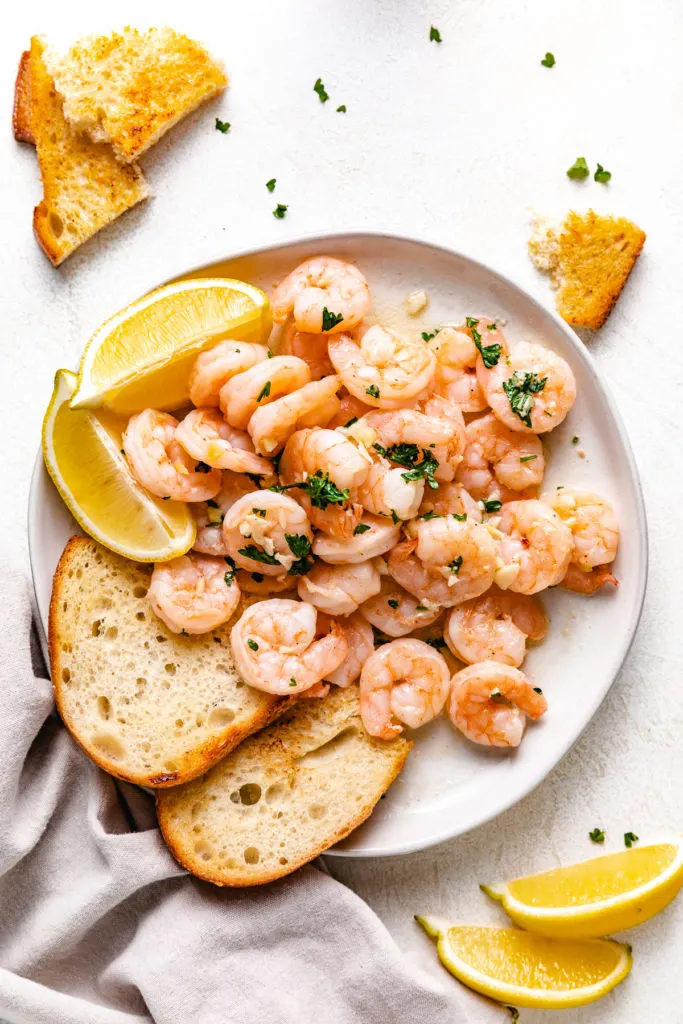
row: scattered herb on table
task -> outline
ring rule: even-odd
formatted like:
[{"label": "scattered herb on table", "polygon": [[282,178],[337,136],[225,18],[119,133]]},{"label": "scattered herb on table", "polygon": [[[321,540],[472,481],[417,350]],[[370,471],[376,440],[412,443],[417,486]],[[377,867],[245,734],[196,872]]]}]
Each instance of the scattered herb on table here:
[{"label": "scattered herb on table", "polygon": [[594,176],[594,181],[601,183],[608,183],[612,177],[611,172],[604,169],[602,165],[598,162],[597,167]]},{"label": "scattered herb on table", "polygon": [[275,178],[271,178],[267,183],[266,181],[266,186],[267,190],[271,193],[273,192],[276,186],[276,180]]},{"label": "scattered herb on table", "polygon": [[336,108],[336,112],[345,113],[347,112],[347,106],[344,104],[342,104]]},{"label": "scattered herb on table", "polygon": [[322,81],[321,78],[318,78],[315,83],[313,90],[318,96],[321,103],[326,103],[329,99],[329,95],[326,90]]},{"label": "scattered herb on table", "polygon": [[575,180],[582,180],[589,176],[590,172],[586,161],[584,157],[580,157],[575,160],[573,165],[568,169],[566,173],[569,178]]},{"label": "scattered herb on table", "polygon": [[224,134],[228,133],[231,127],[230,122],[220,120],[219,118],[215,118],[215,128],[219,131]]},{"label": "scattered herb on table", "polygon": [[431,25],[429,35],[429,41],[433,41],[437,43],[441,43],[443,39],[439,30]]},{"label": "scattered herb on table", "polygon": [[278,219],[284,219],[285,216],[288,209],[288,205],[278,203],[276,207],[273,211],[273,215]]},{"label": "scattered herb on table", "polygon": [[579,443],[580,439],[578,435],[574,435],[571,440],[572,445],[576,445]]},{"label": "scattered herb on table", "polygon": [[542,59],[540,63],[544,66],[548,68],[552,68],[556,63],[554,55],[550,52],[546,52],[544,59]]},{"label": "scattered herb on table", "polygon": [[630,831],[624,834],[624,842],[626,847],[630,849],[634,843],[638,842],[639,837]]},{"label": "scattered herb on table", "polygon": [[604,843],[605,839],[605,831],[598,827],[594,827],[588,834],[589,839],[594,843],[600,844]]}]

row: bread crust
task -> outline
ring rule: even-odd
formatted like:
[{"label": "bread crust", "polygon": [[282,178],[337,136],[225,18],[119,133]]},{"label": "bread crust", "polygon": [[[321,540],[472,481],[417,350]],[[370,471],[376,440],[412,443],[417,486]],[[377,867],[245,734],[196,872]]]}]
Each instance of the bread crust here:
[{"label": "bread crust", "polygon": [[70,565],[76,553],[85,547],[102,548],[97,542],[83,536],[74,536],[67,543],[54,575],[48,622],[48,641],[51,676],[57,709],[62,720],[73,738],[90,759],[110,774],[124,781],[156,789],[172,787],[189,781],[203,774],[249,735],[274,721],[294,703],[294,698],[276,698],[269,695],[261,710],[253,715],[248,726],[230,724],[208,740],[199,744],[196,748],[178,759],[178,771],[148,773],[122,770],[118,763],[108,758],[80,733],[69,709],[62,675],[64,667],[60,639],[62,607]]},{"label": "bread crust", "polygon": [[12,118],[12,128],[15,141],[36,145],[31,123],[31,85],[30,62],[30,51],[26,50],[22,54],[19,62],[15,84]]}]

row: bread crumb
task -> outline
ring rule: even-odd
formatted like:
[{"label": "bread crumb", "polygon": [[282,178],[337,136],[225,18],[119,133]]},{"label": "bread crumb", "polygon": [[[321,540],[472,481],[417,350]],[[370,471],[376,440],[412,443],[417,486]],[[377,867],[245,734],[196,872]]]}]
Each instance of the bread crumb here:
[{"label": "bread crumb", "polygon": [[408,295],[404,301],[404,306],[409,316],[416,316],[424,310],[428,304],[429,300],[428,294],[423,290],[415,290]]}]

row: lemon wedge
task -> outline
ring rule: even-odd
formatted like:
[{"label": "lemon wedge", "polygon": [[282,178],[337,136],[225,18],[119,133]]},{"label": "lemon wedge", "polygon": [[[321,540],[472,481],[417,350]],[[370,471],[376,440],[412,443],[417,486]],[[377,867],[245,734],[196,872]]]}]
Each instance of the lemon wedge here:
[{"label": "lemon wedge", "polygon": [[599,937],[630,928],[649,919],[669,904],[683,885],[683,846],[680,839],[625,850],[601,856],[564,868],[558,868],[497,885],[481,886],[482,890],[493,899],[500,902],[513,921],[528,930],[548,936]]},{"label": "lemon wedge", "polygon": [[72,408],[79,409],[105,406],[124,415],[150,407],[160,409],[177,409],[187,402],[187,380],[196,355],[226,338],[262,343],[270,333],[271,317],[268,298],[260,289],[238,280],[214,278],[177,281],[152,292],[127,307],[100,326],[88,343],[82,357],[77,388],[72,400]]},{"label": "lemon wedge", "polygon": [[185,553],[194,543],[196,528],[192,515],[184,503],[156,498],[141,488],[131,473],[121,449],[121,436],[127,420],[107,411],[73,410],[70,403],[77,381],[76,375],[64,369],[56,373],[54,390],[43,424],[42,443],[45,465],[60,495],[79,525],[94,538],[113,551],[136,561],[163,561]]},{"label": "lemon wedge", "polygon": [[613,989],[629,973],[632,963],[630,947],[612,940],[600,939],[553,939],[515,929],[466,925],[451,925],[436,918],[417,916],[416,920],[437,943],[437,951],[442,964],[459,980],[472,989],[489,997],[514,1006],[531,1008],[558,1009],[585,1005],[598,999]]}]

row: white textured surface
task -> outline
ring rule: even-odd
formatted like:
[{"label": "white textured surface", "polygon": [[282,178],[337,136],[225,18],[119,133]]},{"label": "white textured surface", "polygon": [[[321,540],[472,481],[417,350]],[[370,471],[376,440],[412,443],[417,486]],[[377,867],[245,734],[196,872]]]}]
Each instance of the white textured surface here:
[{"label": "white textured surface", "polygon": [[[32,150],[14,145],[6,126],[0,141],[3,322],[3,543],[17,559],[26,559],[24,524],[29,475],[55,368],[74,364],[86,338],[101,320],[163,277],[226,253],[309,231],[373,227],[420,235],[481,257],[550,301],[545,282],[536,276],[525,255],[527,206],[551,212],[590,205],[631,216],[649,233],[646,249],[609,324],[591,344],[620,404],[640,464],[650,519],[651,575],[644,619],[626,668],[584,737],[548,779],[526,800],[492,824],[432,851],[395,860],[331,863],[332,869],[378,911],[405,950],[424,956],[427,950],[411,919],[415,911],[432,911],[475,922],[501,919],[476,886],[482,880],[523,873],[592,853],[585,833],[599,823],[616,849],[626,829],[645,837],[680,827],[681,723],[680,589],[683,561],[678,535],[683,488],[679,475],[683,372],[680,350],[681,135],[674,111],[681,100],[679,44],[683,30],[683,9],[677,0],[571,0],[470,0],[396,3],[391,0],[270,0],[200,5],[120,0],[116,26],[99,21],[96,4],[34,2],[14,7],[0,38],[1,92],[8,117],[15,62],[32,31],[71,38],[90,29],[169,22],[203,39],[225,60],[233,82],[230,93],[192,117],[143,161],[156,196],[55,272],[41,255],[31,236],[31,211],[40,194]],[[577,1024],[676,1021],[683,995],[680,962],[682,902],[631,935],[636,962],[632,976],[613,995],[590,1009],[566,1012],[563,1019]],[[613,172],[610,188],[566,180],[565,170],[579,154]],[[320,74],[332,99],[322,107],[311,88]],[[291,206],[286,221],[275,221],[270,211],[278,200]],[[212,130],[216,114],[233,123],[228,137]],[[539,1024],[557,1017],[524,1010],[521,1019]],[[427,42],[430,23],[441,28],[443,45]],[[547,48],[558,58],[552,71],[538,64]],[[263,185],[272,175],[279,180],[273,197]]]}]

